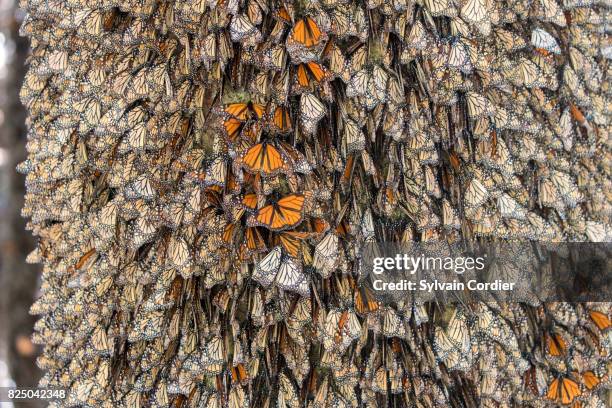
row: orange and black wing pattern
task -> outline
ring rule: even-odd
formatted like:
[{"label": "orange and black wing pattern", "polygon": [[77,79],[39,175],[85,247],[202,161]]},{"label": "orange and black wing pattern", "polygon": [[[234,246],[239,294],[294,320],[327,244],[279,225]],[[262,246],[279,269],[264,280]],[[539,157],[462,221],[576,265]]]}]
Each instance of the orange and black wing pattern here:
[{"label": "orange and black wing pattern", "polygon": [[298,63],[296,75],[297,82],[300,86],[304,88],[308,88],[312,82],[320,83],[325,79],[327,75],[325,68],[320,64],[316,62]]},{"label": "orange and black wing pattern", "polygon": [[582,392],[579,384],[567,377],[558,377],[553,380],[548,387],[548,390],[545,396],[550,400],[565,405],[571,404],[574,400],[582,395]]},{"label": "orange and black wing pattern", "polygon": [[288,254],[296,259],[299,255],[301,250],[302,241],[310,236],[310,233],[306,232],[294,231],[284,231],[274,237],[274,244],[280,243]]},{"label": "orange and black wing pattern", "polygon": [[265,106],[251,102],[246,103],[232,103],[225,106],[224,112],[231,117],[235,118],[239,120],[255,119],[257,120],[262,118],[265,112]]},{"label": "orange and black wing pattern", "polygon": [[271,116],[271,126],[273,130],[279,133],[287,133],[293,131],[293,125],[290,113],[288,108],[284,106],[277,106]]},{"label": "orange and black wing pattern", "polygon": [[255,216],[255,223],[265,227],[273,231],[280,231],[290,229],[300,224],[303,219],[303,213],[305,200],[305,196],[301,194],[292,194],[282,198],[275,203],[271,204],[260,209]]},{"label": "orange and black wing pattern", "polygon": [[358,285],[355,289],[354,296],[354,305],[355,309],[358,313],[362,315],[375,312],[379,309],[380,305],[379,302],[374,299],[372,291],[368,286],[362,286]]},{"label": "orange and black wing pattern", "polygon": [[322,39],[322,33],[319,27],[315,21],[311,17],[306,17],[306,18],[299,20],[295,25],[291,34],[292,40],[298,43],[307,48],[315,47],[321,43]]},{"label": "orange and black wing pattern", "polygon": [[263,142],[250,147],[242,158],[242,166],[248,171],[252,173],[258,173],[264,176],[272,176],[277,174],[282,171],[288,171],[289,168],[287,163],[280,151],[271,144],[266,142]]},{"label": "orange and black wing pattern", "polygon": [[589,314],[592,320],[599,329],[603,331],[611,327],[612,325],[611,321],[607,315],[599,311],[594,310],[590,310]]}]

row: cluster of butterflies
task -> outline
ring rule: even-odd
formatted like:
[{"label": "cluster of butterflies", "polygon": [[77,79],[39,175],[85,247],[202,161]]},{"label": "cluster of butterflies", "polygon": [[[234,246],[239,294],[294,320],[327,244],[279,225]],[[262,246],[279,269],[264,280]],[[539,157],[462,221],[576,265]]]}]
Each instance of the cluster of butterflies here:
[{"label": "cluster of butterflies", "polygon": [[43,263],[41,290],[31,312],[40,316],[33,339],[45,348],[38,362],[45,371],[41,386],[68,388],[69,398],[51,405],[73,407],[454,407],[542,407],[603,408],[612,373],[612,309],[608,303],[417,303],[399,300],[385,305],[359,279],[359,256],[367,242],[420,242],[472,240],[608,241],[612,238],[610,164],[610,40],[606,33],[610,3],[590,0],[194,0],[62,0],[22,0],[26,13],[21,32],[30,38],[32,50],[21,96],[28,111],[28,159],[17,168],[27,175],[24,214],[39,243],[27,261]]}]

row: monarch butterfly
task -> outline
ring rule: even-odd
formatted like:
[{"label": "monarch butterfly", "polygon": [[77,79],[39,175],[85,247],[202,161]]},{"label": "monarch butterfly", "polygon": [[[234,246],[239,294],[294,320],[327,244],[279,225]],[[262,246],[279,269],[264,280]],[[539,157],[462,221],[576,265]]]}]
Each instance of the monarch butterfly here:
[{"label": "monarch butterfly", "polygon": [[293,12],[293,8],[291,4],[281,4],[278,8],[276,13],[274,14],[275,18],[277,18],[285,23],[290,24],[293,20],[292,16]]},{"label": "monarch butterfly", "polygon": [[48,67],[51,72],[61,72],[65,71],[68,65],[69,56],[67,51],[60,50],[56,50],[49,54],[48,59]]},{"label": "monarch butterfly", "polygon": [[498,198],[498,208],[502,217],[509,218],[514,218],[520,220],[525,220],[527,211],[515,200],[507,194],[503,193]]},{"label": "monarch butterfly", "polygon": [[486,188],[478,178],[473,178],[470,182],[465,192],[464,199],[464,205],[468,208],[472,208],[479,207],[485,203],[488,198],[490,194]]},{"label": "monarch butterfly", "polygon": [[306,17],[306,18],[299,20],[294,26],[290,34],[290,39],[300,44],[305,47],[310,48],[319,45],[323,38],[322,32],[316,22],[310,17]]},{"label": "monarch butterfly", "polygon": [[442,222],[444,227],[451,229],[460,229],[461,225],[459,219],[456,214],[456,212],[450,203],[447,199],[443,199],[442,206]]},{"label": "monarch butterfly", "polygon": [[324,58],[329,61],[328,63],[329,67],[329,71],[332,77],[338,77],[342,79],[345,83],[348,82],[349,76],[348,62],[339,47],[335,45],[333,41],[329,41],[323,51]]},{"label": "monarch butterfly", "polygon": [[398,315],[392,308],[386,308],[383,314],[382,334],[388,337],[397,337],[401,338],[405,337],[407,333],[404,321]]},{"label": "monarch butterfly", "polygon": [[293,126],[292,121],[288,107],[282,106],[277,106],[274,110],[271,119],[271,126],[273,130],[279,133],[288,133],[293,130]]},{"label": "monarch butterfly", "polygon": [[155,197],[156,193],[155,189],[153,187],[149,177],[144,173],[126,186],[126,197],[131,198],[136,198],[151,199]]},{"label": "monarch butterfly", "polygon": [[540,28],[537,28],[532,31],[531,38],[531,44],[538,50],[544,50],[544,52],[549,52],[555,54],[560,54],[561,50],[557,42],[553,36],[546,31]]},{"label": "monarch butterfly", "polygon": [[[74,268],[75,270],[79,270],[85,266],[85,265],[92,256],[96,255],[96,251],[94,247],[88,251],[82,256],[80,258],[77,263],[74,264]],[[95,258],[94,256],[93,261],[95,261],[96,257]]]},{"label": "monarch butterfly", "polygon": [[204,349],[199,358],[198,364],[201,368],[202,371],[208,375],[215,375],[221,373],[223,368],[223,363],[225,358],[224,339],[218,335],[214,335],[206,341]]},{"label": "monarch butterfly", "polygon": [[279,388],[278,399],[277,403],[279,407],[295,407],[299,406],[300,402],[297,391],[292,383],[288,377],[282,372],[279,377]]},{"label": "monarch butterfly", "polygon": [[273,231],[280,231],[292,228],[298,225],[302,222],[304,209],[305,197],[303,194],[291,194],[280,199],[276,202],[260,209],[251,221],[253,224],[263,226]]},{"label": "monarch butterfly", "polygon": [[551,0],[540,0],[537,4],[539,7],[539,11],[544,21],[552,22],[562,27],[566,25],[566,21],[563,13],[560,7],[555,1]]},{"label": "monarch butterfly", "polygon": [[571,103],[570,104],[570,111],[572,118],[576,120],[579,124],[584,125],[585,125],[586,121],[585,117],[584,116],[580,110],[575,104]]},{"label": "monarch butterfly", "polygon": [[471,343],[471,339],[467,317],[461,309],[455,308],[453,311],[445,332],[452,344],[464,352],[468,350]]},{"label": "monarch butterfly", "polygon": [[203,185],[207,187],[212,186],[224,186],[228,180],[228,163],[226,158],[222,156],[219,156],[212,161],[206,168],[204,180],[199,180]]},{"label": "monarch butterfly", "polygon": [[244,103],[232,103],[225,106],[224,111],[227,114],[231,117],[241,120],[254,119],[258,120],[264,117],[265,111],[265,106],[260,104],[249,101],[250,102]]},{"label": "monarch butterfly", "polygon": [[244,122],[235,118],[231,117],[223,122],[223,127],[225,131],[225,134],[230,141],[236,141],[242,133],[243,128],[245,124]]},{"label": "monarch butterfly", "polygon": [[272,176],[277,174],[280,172],[287,172],[289,169],[288,163],[280,152],[271,144],[267,142],[262,142],[248,149],[240,161],[243,167],[249,172],[259,174],[262,176]]},{"label": "monarch butterfly", "polygon": [[403,390],[403,385],[402,381],[403,373],[403,368],[394,361],[390,367],[381,366],[377,369],[373,379],[372,389],[377,392],[383,394],[391,393],[392,394],[400,394]]},{"label": "monarch butterfly", "polygon": [[[269,45],[258,53],[259,58],[258,60],[260,65],[269,70],[280,71],[286,66],[286,50],[284,46],[276,44],[278,45]],[[261,72],[258,81],[268,81],[268,72]],[[256,87],[261,91],[267,91],[267,86],[263,86],[260,84]],[[262,94],[266,94],[268,92],[262,92]]]},{"label": "monarch butterfly", "polygon": [[484,20],[488,17],[487,5],[485,0],[468,0],[465,4],[461,9],[460,14],[463,19],[467,22],[475,25],[478,24],[482,24]]},{"label": "monarch butterfly", "polygon": [[252,193],[249,193],[244,195],[241,201],[241,204],[245,206],[247,208],[251,210],[254,210],[257,206],[258,202],[258,198],[256,194]]},{"label": "monarch butterfly", "polygon": [[325,116],[326,112],[325,106],[311,93],[303,93],[300,98],[300,117],[305,131],[311,134],[315,132],[319,120]]},{"label": "monarch butterfly", "polygon": [[346,310],[342,311],[338,310],[330,310],[327,314],[321,332],[323,339],[323,343],[326,347],[326,349],[331,350],[338,348],[342,349],[343,345],[347,345],[352,340],[359,337],[361,330],[361,326],[354,312],[350,310]]},{"label": "monarch butterfly", "polygon": [[489,100],[486,97],[475,92],[466,92],[466,98],[468,114],[472,119],[477,119],[486,116],[490,116],[494,111]]},{"label": "monarch butterfly", "polygon": [[285,156],[291,159],[291,164],[292,170],[298,173],[306,174],[310,174],[312,172],[312,168],[302,153],[296,149],[292,146],[284,142],[279,142],[278,146]]},{"label": "monarch butterfly", "polygon": [[188,264],[189,257],[189,250],[188,246],[186,242],[183,238],[177,237],[172,237],[168,245],[168,259],[173,265],[177,267],[181,267]]},{"label": "monarch butterfly", "polygon": [[579,384],[569,378],[561,376],[553,380],[548,387],[548,390],[546,396],[549,400],[566,405],[571,404],[576,398],[581,396],[582,394]]},{"label": "monarch butterfly", "polygon": [[317,271],[319,273],[325,278],[329,277],[337,265],[338,260],[339,242],[338,236],[334,233],[329,233],[316,245],[313,260],[313,265]]},{"label": "monarch butterfly", "polygon": [[519,61],[514,70],[511,79],[517,86],[524,86],[528,88],[547,86],[543,79],[544,75],[538,66],[533,62],[528,59],[523,57]]},{"label": "monarch butterfly", "polygon": [[611,327],[612,325],[611,321],[607,315],[599,311],[593,310],[589,310],[589,315],[592,320],[599,329],[603,331]]},{"label": "monarch butterfly", "polygon": [[548,353],[552,356],[558,357],[565,354],[567,349],[566,342],[560,334],[555,333],[545,336]]},{"label": "monarch butterfly", "polygon": [[249,374],[246,368],[245,368],[244,364],[240,363],[231,368],[231,374],[232,380],[234,383],[243,384],[247,383],[249,379]]},{"label": "monarch butterfly", "polygon": [[152,311],[138,314],[134,322],[134,326],[128,336],[129,341],[134,342],[141,340],[151,340],[160,336],[161,336],[161,331],[164,326],[165,313],[161,310],[154,310]]},{"label": "monarch butterfly", "polygon": [[303,88],[308,89],[313,81],[317,83],[321,83],[327,76],[325,68],[320,64],[316,62],[307,62],[298,64],[297,69],[296,76],[298,85]]},{"label": "monarch butterfly", "polygon": [[273,241],[280,243],[287,253],[294,258],[298,258],[301,251],[301,242],[310,236],[310,233],[306,232],[294,231],[286,231],[274,236],[275,240]]},{"label": "monarch butterfly", "polygon": [[256,227],[251,227],[246,229],[245,231],[244,244],[245,253],[249,258],[252,254],[264,251],[267,249],[263,239],[260,233]]},{"label": "monarch butterfly", "polygon": [[434,0],[425,0],[424,3],[425,6],[432,16],[436,17],[444,15],[451,18],[457,16],[457,11],[453,4],[448,0],[440,0],[442,1]]},{"label": "monarch butterfly", "polygon": [[291,257],[283,257],[281,246],[277,246],[258,263],[252,276],[252,278],[259,282],[265,287],[269,286],[273,283],[282,289],[297,292],[305,296],[309,294],[310,290],[305,276],[303,275],[300,264],[296,263]]},{"label": "monarch butterfly", "polygon": [[234,15],[230,24],[230,34],[232,41],[237,42],[244,42],[247,44],[255,44],[261,41],[261,34],[255,25],[251,21],[247,16],[243,15]]},{"label": "monarch butterfly", "polygon": [[469,48],[468,44],[460,40],[456,40],[451,42],[449,51],[448,53],[447,66],[453,69],[456,69],[466,74],[472,73],[473,67],[471,59],[470,61]]},{"label": "monarch butterfly", "polygon": [[367,286],[360,286],[355,288],[354,297],[354,301],[355,309],[358,313],[363,315],[375,312],[379,310],[380,304],[378,301],[374,300],[372,292]]},{"label": "monarch butterfly", "polygon": [[425,50],[427,46],[431,44],[431,40],[428,35],[428,33],[421,22],[418,19],[412,26],[410,31],[406,39],[406,46],[419,50]]},{"label": "monarch butterfly", "polygon": [[371,110],[379,104],[384,103],[387,99],[387,95],[389,76],[383,67],[376,65],[371,69],[363,69],[353,74],[347,87],[347,96],[351,97],[360,96],[363,98],[362,104],[366,109]]},{"label": "monarch butterfly", "polygon": [[360,151],[364,149],[365,145],[365,137],[361,128],[356,122],[352,120],[347,118],[344,122],[344,128],[343,137],[342,141],[344,150],[343,149],[344,157],[356,151]]},{"label": "monarch butterfly", "polygon": [[501,28],[495,28],[494,33],[496,40],[496,46],[502,47],[508,51],[515,51],[525,47],[526,43],[522,37],[513,32],[505,30]]}]

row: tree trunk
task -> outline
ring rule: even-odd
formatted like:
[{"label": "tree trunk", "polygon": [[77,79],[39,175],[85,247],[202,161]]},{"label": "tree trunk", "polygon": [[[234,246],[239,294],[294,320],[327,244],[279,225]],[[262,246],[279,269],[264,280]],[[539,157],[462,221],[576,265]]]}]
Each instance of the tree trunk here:
[{"label": "tree trunk", "polygon": [[[463,302],[432,301],[421,304],[408,296],[392,303],[363,282],[364,252],[373,241],[431,244],[462,241],[470,246],[510,241],[610,241],[609,48],[605,20],[609,6],[593,0],[23,0],[29,19],[23,30],[32,38],[32,56],[21,96],[28,109],[28,160],[18,168],[28,176],[24,212],[40,241],[32,259],[43,263],[41,294],[31,311],[40,316],[33,339],[45,348],[39,362],[45,372],[40,384],[69,388],[68,406],[237,407],[474,407],[568,405],[586,397],[600,407],[599,395],[610,359],[611,304],[554,302],[548,305],[535,295],[525,302],[478,302],[469,292]],[[517,262],[527,253],[507,254],[501,273],[533,275],[527,266],[549,271],[553,261]]]}]

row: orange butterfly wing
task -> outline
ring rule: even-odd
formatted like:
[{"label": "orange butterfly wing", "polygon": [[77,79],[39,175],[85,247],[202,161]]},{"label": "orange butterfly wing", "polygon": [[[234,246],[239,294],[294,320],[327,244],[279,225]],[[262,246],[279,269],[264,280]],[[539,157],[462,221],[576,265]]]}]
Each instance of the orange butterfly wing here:
[{"label": "orange butterfly wing", "polygon": [[570,404],[574,399],[582,394],[578,384],[574,381],[570,379],[566,378],[562,380],[561,388],[562,386],[561,401],[564,404]]},{"label": "orange butterfly wing", "polygon": [[272,230],[281,230],[296,226],[302,221],[302,211],[304,203],[304,195],[293,194],[280,199],[277,203],[269,205],[260,209],[256,217],[256,221]]},{"label": "orange butterfly wing", "polygon": [[254,172],[258,172],[264,174],[273,174],[282,169],[286,168],[286,164],[278,150],[274,147],[264,142],[265,143],[260,143],[252,147],[248,150],[243,158],[243,162],[249,171]]},{"label": "orange butterfly wing", "polygon": [[373,312],[379,309],[379,303],[373,299],[373,297],[370,291],[367,287],[361,287],[357,289],[354,300],[355,306],[355,310],[360,314],[364,314]]},{"label": "orange butterfly wing", "polygon": [[325,233],[330,228],[329,223],[325,220],[321,218],[314,218],[310,224],[312,228],[313,231],[319,234]]},{"label": "orange butterfly wing", "polygon": [[257,117],[257,119],[261,119],[263,116],[265,112],[265,106],[260,104],[251,104],[251,107],[252,109],[255,113]]},{"label": "orange butterfly wing", "polygon": [[259,132],[260,128],[258,127],[256,123],[247,123],[245,126],[242,131],[242,135],[244,139],[249,140],[253,143],[256,139],[257,141],[257,136]]},{"label": "orange butterfly wing", "polygon": [[322,34],[318,26],[312,18],[308,17],[305,20],[305,27],[307,34],[307,41],[305,45],[309,47],[319,44]]},{"label": "orange butterfly wing", "polygon": [[574,399],[582,394],[578,384],[574,381],[568,378],[555,378],[549,386],[546,396],[548,399],[553,401],[568,405],[573,402]]},{"label": "orange butterfly wing", "polygon": [[277,215],[273,221],[272,226],[274,228],[283,228],[287,226],[295,226],[302,220],[302,211],[304,203],[304,196],[295,194],[285,197],[277,202],[278,211],[276,213]]},{"label": "orange butterfly wing", "polygon": [[262,237],[257,228],[247,228],[245,232],[245,240],[247,248],[250,252],[256,252],[260,251],[265,250],[266,247]]},{"label": "orange butterfly wing", "polygon": [[345,326],[348,321],[348,311],[345,310],[341,315],[339,320],[338,323],[338,327],[337,332],[336,332],[334,337],[334,341],[338,344],[342,341],[342,334]]},{"label": "orange butterfly wing", "polygon": [[96,253],[96,251],[95,249],[91,249],[86,253],[84,254],[74,266],[74,269],[78,270],[82,268],[90,257]]},{"label": "orange butterfly wing", "polygon": [[305,64],[299,64],[298,67],[297,72],[297,76],[298,84],[302,87],[307,87],[309,84],[308,75],[305,66]]},{"label": "orange butterfly wing", "polygon": [[292,124],[290,116],[288,110],[285,108],[280,106],[275,109],[273,121],[277,129],[282,132],[289,132],[292,128]]},{"label": "orange butterfly wing", "polygon": [[348,223],[343,220],[338,225],[335,230],[336,233],[342,237],[345,237],[350,232],[350,228],[348,224]]},{"label": "orange butterfly wing", "polygon": [[236,383],[242,383],[248,380],[249,375],[243,364],[239,363],[239,364],[231,369],[231,371],[232,381]]},{"label": "orange butterfly wing", "polygon": [[559,393],[559,379],[554,379],[548,387],[548,390],[546,396],[548,399],[553,401],[557,400]]},{"label": "orange butterfly wing", "polygon": [[312,18],[308,17],[297,22],[294,28],[292,36],[295,41],[300,43],[304,46],[308,48],[315,46],[319,44],[321,40],[322,34],[318,26]]},{"label": "orange butterfly wing", "polygon": [[325,77],[325,72],[322,66],[315,62],[310,62],[306,63],[302,63],[298,65],[297,77],[299,85],[302,87],[308,87],[310,83],[310,78],[312,78],[317,82],[321,82]]},{"label": "orange butterfly wing", "polygon": [[240,134],[241,132],[242,126],[242,122],[235,118],[230,118],[224,122],[223,125],[225,129],[227,136],[230,140],[235,141]]},{"label": "orange butterfly wing", "polygon": [[553,334],[546,336],[549,353],[552,356],[560,356],[565,354],[566,346],[565,342],[561,336],[557,334]]},{"label": "orange butterfly wing", "polygon": [[604,330],[610,327],[611,325],[610,318],[609,320],[608,316],[603,313],[597,311],[591,310],[589,313],[590,317],[600,330]]},{"label": "orange butterfly wing", "polygon": [[582,374],[583,380],[584,385],[586,386],[588,390],[592,390],[594,388],[600,383],[600,379],[596,376],[594,372],[589,370],[590,371],[587,371]]},{"label": "orange butterfly wing", "polygon": [[317,82],[321,82],[325,77],[325,72],[322,66],[319,64],[315,62],[309,62],[308,61],[307,66],[312,76]]},{"label": "orange butterfly wing", "polygon": [[277,238],[280,243],[285,249],[292,257],[297,258],[299,254],[300,250],[301,240],[306,239],[309,235],[308,233],[304,232],[290,231],[279,234]]},{"label": "orange butterfly wing", "polygon": [[230,104],[225,108],[225,112],[234,117],[241,120],[245,120],[247,118],[248,114],[248,105],[244,103],[232,103],[234,104]]},{"label": "orange butterfly wing", "polygon": [[231,243],[233,239],[235,228],[235,224],[228,224],[225,228],[222,237],[223,242],[227,244]]},{"label": "orange butterfly wing", "polygon": [[225,107],[225,112],[230,115],[237,119],[242,120],[248,119],[251,115],[251,113],[254,113],[257,119],[260,119],[263,115],[265,111],[265,107],[263,105],[249,102],[250,103],[234,103],[230,104]]},{"label": "orange butterfly wing", "polygon": [[290,23],[291,21],[291,17],[289,13],[285,7],[283,6],[281,6],[278,11],[277,16],[278,17],[282,20],[287,23]]},{"label": "orange butterfly wing", "polygon": [[270,228],[271,226],[274,215],[274,211],[275,211],[274,205],[268,205],[268,206],[261,208],[258,212],[256,218],[257,221],[262,224]]},{"label": "orange butterfly wing", "polygon": [[245,195],[242,200],[242,204],[249,208],[250,209],[255,209],[257,205],[257,198],[256,194],[252,193],[248,193],[250,194],[245,194]]}]

